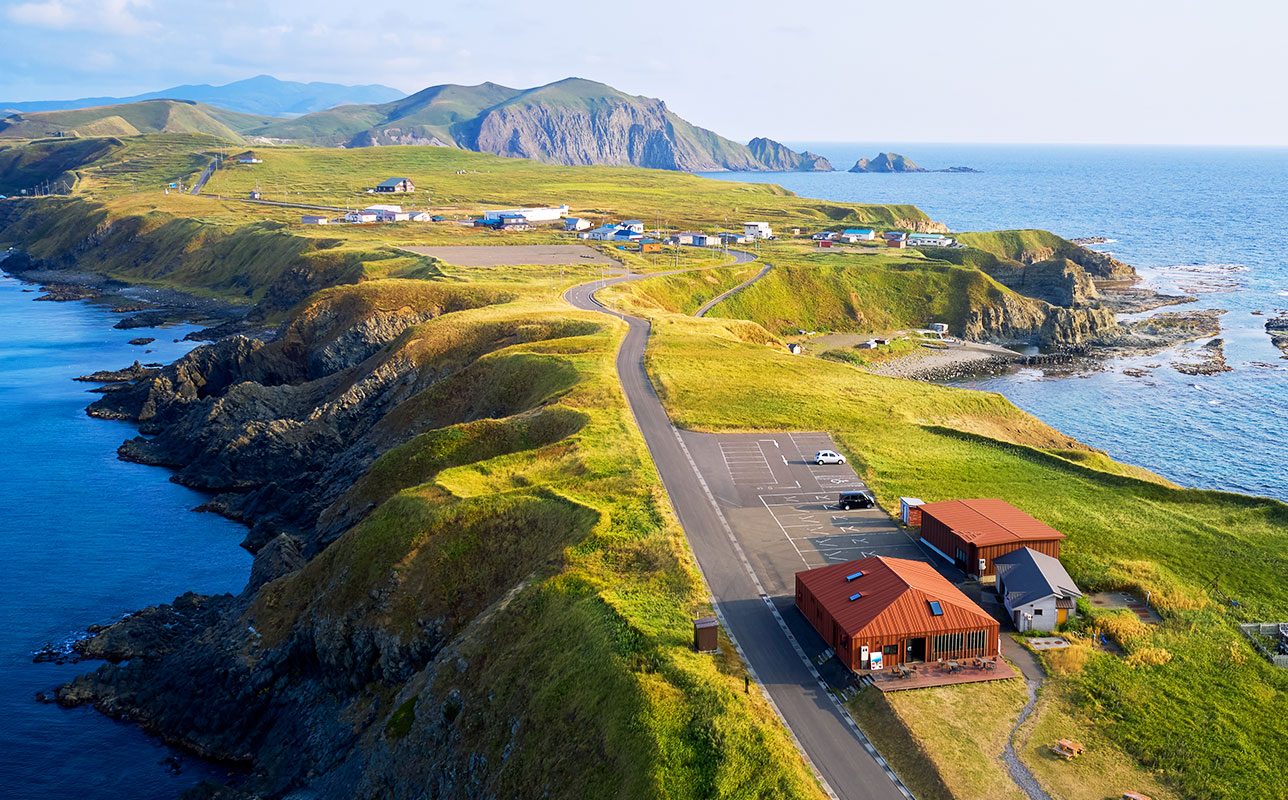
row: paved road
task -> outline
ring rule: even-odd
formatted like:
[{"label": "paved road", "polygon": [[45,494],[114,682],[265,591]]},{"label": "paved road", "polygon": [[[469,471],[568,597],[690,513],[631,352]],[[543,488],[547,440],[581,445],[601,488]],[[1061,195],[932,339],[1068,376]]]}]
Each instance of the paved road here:
[{"label": "paved road", "polygon": [[[765,264],[758,274],[746,281],[720,294],[702,306],[693,316],[702,317],[712,308],[733,294],[746,288],[759,280],[772,269],[772,264]],[[740,259],[739,264],[751,259]]]},{"label": "paved road", "polygon": [[[594,298],[594,292],[603,286],[645,276],[623,276],[573,287],[565,296],[576,307],[606,313],[625,320],[630,326],[615,362],[627,400],[716,603],[717,612],[752,673],[833,797],[849,800],[901,800],[907,796],[822,681],[791,633],[713,496],[680,432],[673,427],[644,369],[644,354],[650,327],[647,321],[606,310]],[[734,253],[740,263],[755,259],[750,254]]]},{"label": "paved road", "polygon": [[199,195],[214,171],[217,161],[213,158],[203,172],[194,186],[187,192],[192,195]]}]

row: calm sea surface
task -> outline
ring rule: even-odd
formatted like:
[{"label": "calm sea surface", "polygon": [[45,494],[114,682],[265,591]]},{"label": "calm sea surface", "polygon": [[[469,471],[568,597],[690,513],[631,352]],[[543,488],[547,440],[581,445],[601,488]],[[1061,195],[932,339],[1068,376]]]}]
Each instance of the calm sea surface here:
[{"label": "calm sea surface", "polygon": [[[169,600],[190,589],[201,593],[238,592],[246,583],[251,558],[238,545],[244,529],[220,517],[188,511],[203,501],[202,495],[168,481],[167,471],[118,461],[115,447],[135,433],[131,425],[90,419],[83,410],[97,395],[87,393],[93,385],[70,380],[98,369],[123,367],[135,360],[168,362],[185,353],[193,344],[172,342],[192,328],[116,330],[111,326],[119,316],[84,303],[34,303],[28,285],[0,276],[0,771],[0,799],[105,800],[112,798],[172,798],[199,780],[224,774],[193,759],[184,759],[181,773],[175,776],[160,762],[173,752],[132,725],[115,722],[89,708],[69,710],[34,702],[33,695],[98,666],[96,662],[62,665],[32,664],[32,654],[44,646],[64,642],[90,624],[110,622],[136,609]],[[158,341],[146,347],[128,345],[129,338],[154,335]]]},{"label": "calm sea surface", "polygon": [[[902,144],[795,144],[827,156],[840,171],[833,173],[720,173],[713,178],[777,183],[801,195],[839,201],[914,204],[955,231],[1042,227],[1066,237],[1103,236],[1114,240],[1098,247],[1137,267],[1149,284],[1171,290],[1198,289],[1199,302],[1182,308],[1223,308],[1223,335],[1232,372],[1209,376],[1186,376],[1167,366],[1174,353],[1113,361],[1103,370],[1054,379],[1036,370],[959,382],[966,386],[997,391],[1039,418],[1120,460],[1144,466],[1186,486],[1222,489],[1288,499],[1288,365],[1263,329],[1265,319],[1288,306],[1288,149],[1156,148]],[[968,165],[982,174],[852,174],[845,172],[860,157],[884,151],[901,152],[929,170]],[[1128,376],[1124,369],[1147,369],[1145,377]]]}]

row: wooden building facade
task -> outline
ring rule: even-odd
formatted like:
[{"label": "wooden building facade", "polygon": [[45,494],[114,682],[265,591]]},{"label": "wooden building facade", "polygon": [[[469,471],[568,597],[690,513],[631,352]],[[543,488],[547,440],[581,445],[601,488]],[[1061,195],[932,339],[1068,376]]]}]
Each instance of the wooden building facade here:
[{"label": "wooden building facade", "polygon": [[889,669],[896,664],[995,656],[999,649],[999,623],[931,567],[924,562],[872,556],[864,559],[796,573],[796,606],[847,667],[856,671]]},{"label": "wooden building facade", "polygon": [[982,578],[995,574],[994,559],[1025,547],[1055,558],[1059,557],[1060,543],[1065,535],[1000,499],[970,499],[924,504],[920,506],[921,516],[920,524],[921,540],[965,572]]}]

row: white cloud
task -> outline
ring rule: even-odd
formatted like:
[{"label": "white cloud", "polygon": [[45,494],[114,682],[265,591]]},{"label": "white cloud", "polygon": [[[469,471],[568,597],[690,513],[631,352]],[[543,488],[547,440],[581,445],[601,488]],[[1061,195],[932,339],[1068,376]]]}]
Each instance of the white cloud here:
[{"label": "white cloud", "polygon": [[106,32],[121,35],[137,35],[153,31],[157,26],[149,20],[141,19],[133,13],[136,9],[145,10],[150,8],[149,0],[44,0],[44,2],[32,2],[20,3],[9,8],[7,15],[10,21],[22,25],[57,30],[88,30]]}]

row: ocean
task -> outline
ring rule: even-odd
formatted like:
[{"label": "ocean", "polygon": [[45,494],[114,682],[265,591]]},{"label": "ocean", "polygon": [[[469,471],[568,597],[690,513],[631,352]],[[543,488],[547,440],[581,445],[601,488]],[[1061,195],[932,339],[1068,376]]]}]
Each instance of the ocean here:
[{"label": "ocean", "polygon": [[[7,276],[0,277],[0,520],[0,796],[9,800],[88,800],[172,798],[202,779],[226,776],[226,771],[186,756],[177,775],[164,760],[178,754],[130,724],[114,721],[88,707],[69,710],[35,702],[34,696],[97,666],[97,661],[72,664],[32,663],[33,654],[41,648],[68,642],[92,623],[108,623],[145,606],[166,602],[185,592],[239,592],[248,577],[250,557],[239,545],[245,529],[216,515],[191,512],[205,497],[169,481],[166,470],[118,461],[115,448],[135,431],[127,424],[93,419],[84,414],[94,385],[70,380],[75,376],[127,366],[135,360],[169,362],[193,347],[191,342],[174,342],[193,328],[116,330],[112,326],[120,316],[85,302],[33,302],[31,287]],[[152,335],[158,340],[145,347],[128,345],[128,339]]]},{"label": "ocean", "polygon": [[[1079,146],[793,143],[830,158],[838,173],[710,173],[717,179],[776,183],[801,195],[837,201],[914,204],[955,231],[1044,228],[1067,238],[1099,236],[1112,240],[1096,247],[1136,267],[1147,284],[1175,292],[1193,289],[1200,301],[1173,309],[1223,309],[1222,330],[1230,372],[1207,376],[1186,376],[1168,366],[1171,353],[1114,360],[1064,378],[1035,369],[958,381],[957,385],[999,392],[1040,419],[1121,461],[1146,467],[1184,486],[1224,490],[1288,500],[1288,417],[1288,365],[1263,329],[1265,321],[1288,303],[1288,148],[1199,148]],[[853,174],[846,172],[860,156],[874,157],[879,151],[900,152],[928,170],[967,165],[980,173]]]}]

